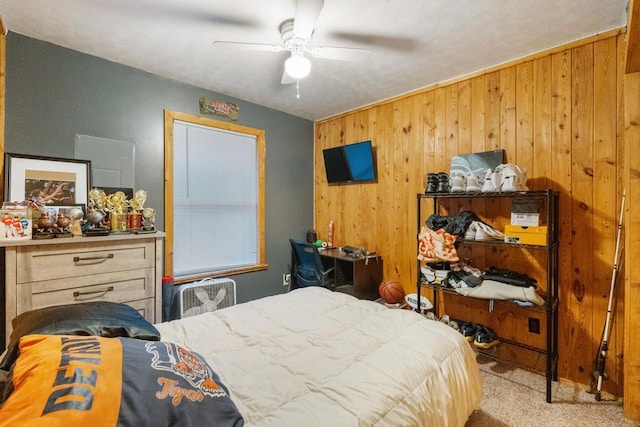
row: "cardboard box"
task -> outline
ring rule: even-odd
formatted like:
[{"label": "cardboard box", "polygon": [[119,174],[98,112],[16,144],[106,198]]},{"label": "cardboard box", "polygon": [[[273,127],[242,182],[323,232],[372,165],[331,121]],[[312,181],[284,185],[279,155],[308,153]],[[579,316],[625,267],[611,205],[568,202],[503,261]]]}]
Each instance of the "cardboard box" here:
[{"label": "cardboard box", "polygon": [[537,200],[519,199],[514,199],[512,202],[511,217],[511,224],[521,226],[539,226],[540,208]]},{"label": "cardboard box", "polygon": [[545,246],[547,243],[547,226],[528,226],[506,225],[505,228],[505,242],[509,243],[513,243],[535,245]]},{"label": "cardboard box", "polygon": [[9,207],[3,207],[0,211],[1,224],[0,225],[0,241],[23,240],[31,239],[32,235],[32,228],[31,209],[25,206],[13,206]]},{"label": "cardboard box", "polygon": [[539,226],[539,213],[519,213],[511,212],[511,225],[524,226],[528,226],[526,227],[532,226],[534,227]]}]

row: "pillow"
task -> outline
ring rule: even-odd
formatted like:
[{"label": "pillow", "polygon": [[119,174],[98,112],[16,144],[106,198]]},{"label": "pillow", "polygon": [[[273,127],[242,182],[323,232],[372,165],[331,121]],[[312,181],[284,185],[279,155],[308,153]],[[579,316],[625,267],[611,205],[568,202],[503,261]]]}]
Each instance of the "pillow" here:
[{"label": "pillow", "polygon": [[96,336],[28,335],[20,340],[20,354],[12,372],[12,380],[8,385],[11,392],[0,410],[0,425],[7,425],[150,426],[193,426],[198,425],[243,426],[243,419],[218,376],[201,356],[169,342],[145,341],[129,338],[105,338]]},{"label": "pillow", "polygon": [[147,340],[160,340],[160,333],[153,325],[143,318],[139,312],[129,305],[104,301],[98,301],[75,304],[52,306],[29,311],[19,315],[12,320],[13,330],[11,334],[5,357],[0,364],[0,369],[10,370],[18,355],[18,343],[20,338],[29,334],[58,335],[93,335],[107,337],[129,337]]}]

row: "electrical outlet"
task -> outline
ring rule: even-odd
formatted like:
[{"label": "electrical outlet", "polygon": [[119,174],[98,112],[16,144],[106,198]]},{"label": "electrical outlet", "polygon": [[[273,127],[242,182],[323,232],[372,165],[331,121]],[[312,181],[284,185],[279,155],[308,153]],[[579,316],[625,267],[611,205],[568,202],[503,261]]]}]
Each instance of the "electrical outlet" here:
[{"label": "electrical outlet", "polygon": [[540,334],[540,320],[535,318],[528,318],[528,328],[530,333]]},{"label": "electrical outlet", "polygon": [[291,283],[291,275],[290,273],[286,273],[284,274],[283,275],[283,286],[289,286]]}]

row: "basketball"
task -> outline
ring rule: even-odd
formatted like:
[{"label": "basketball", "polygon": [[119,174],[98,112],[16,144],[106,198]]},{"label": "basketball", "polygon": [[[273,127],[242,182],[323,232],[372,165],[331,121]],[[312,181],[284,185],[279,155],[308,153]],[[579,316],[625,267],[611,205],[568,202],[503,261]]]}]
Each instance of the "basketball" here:
[{"label": "basketball", "polygon": [[387,281],[383,281],[379,286],[379,294],[387,303],[392,304],[398,303],[402,302],[405,295],[404,290],[401,283],[396,280],[391,280]]}]

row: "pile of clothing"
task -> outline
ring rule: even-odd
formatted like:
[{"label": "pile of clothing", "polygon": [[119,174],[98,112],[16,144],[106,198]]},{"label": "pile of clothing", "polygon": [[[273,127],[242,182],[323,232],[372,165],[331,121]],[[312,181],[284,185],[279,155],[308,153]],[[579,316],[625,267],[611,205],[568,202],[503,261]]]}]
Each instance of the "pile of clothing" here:
[{"label": "pile of clothing", "polygon": [[492,267],[484,272],[480,284],[469,286],[470,282],[466,279],[457,283],[462,286],[455,287],[456,292],[462,295],[478,298],[496,300],[512,300],[521,306],[544,305],[544,300],[536,291],[537,287],[536,280],[525,274],[505,269],[500,269]]},{"label": "pile of clothing", "polygon": [[421,229],[418,236],[418,259],[427,262],[437,262],[442,261],[455,262],[459,260],[456,248],[456,242],[459,236],[464,234],[471,223],[478,218],[471,212],[466,211],[457,215],[449,216],[442,216],[435,214],[431,215]]},{"label": "pile of clothing", "polygon": [[477,298],[495,300],[512,300],[522,306],[543,305],[545,300],[536,292],[537,286],[537,281],[526,274],[506,269],[492,267],[484,271],[462,263],[450,263],[450,270],[445,273],[442,269],[435,270],[436,263],[428,263],[420,269],[426,282],[435,283],[431,278],[436,277],[440,278],[436,283],[444,287],[454,288],[458,294]]},{"label": "pile of clothing", "polygon": [[[478,219],[473,212],[465,211],[457,215],[445,216],[434,214],[430,216],[422,227],[418,236],[418,259],[425,262],[425,266],[421,270],[424,281],[452,288],[462,295],[491,300],[512,300],[523,306],[538,305],[544,305],[544,300],[536,291],[537,287],[536,280],[526,274],[514,271],[492,267],[485,271],[480,270],[464,263],[460,263],[456,248],[459,243],[459,238],[468,239],[501,239],[503,235]],[[447,271],[443,276],[442,264],[448,264]],[[436,282],[431,278],[438,278]]]}]

